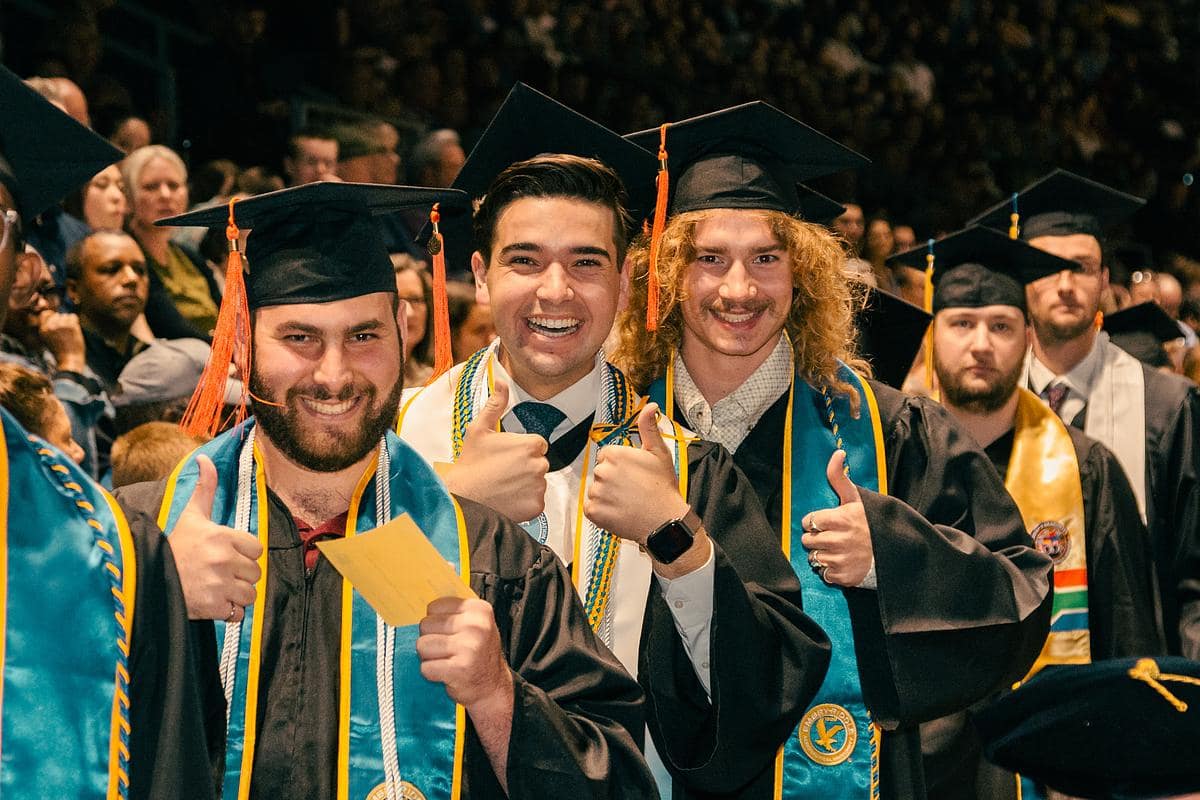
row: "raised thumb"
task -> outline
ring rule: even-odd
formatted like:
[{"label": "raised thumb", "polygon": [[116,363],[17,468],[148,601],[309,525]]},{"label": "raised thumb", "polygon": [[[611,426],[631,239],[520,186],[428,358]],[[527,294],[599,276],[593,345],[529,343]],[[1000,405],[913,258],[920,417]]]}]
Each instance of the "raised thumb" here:
[{"label": "raised thumb", "polygon": [[640,412],[637,419],[637,426],[642,449],[648,452],[660,454],[669,452],[657,424],[657,418],[659,409],[656,403],[648,403]]},{"label": "raised thumb", "polygon": [[213,506],[217,485],[217,474],[215,466],[209,457],[205,455],[198,455],[196,459],[197,468],[199,473],[195,487],[185,509],[201,515],[207,520],[211,520]]},{"label": "raised thumb", "polygon": [[861,497],[858,489],[846,473],[845,466],[846,454],[844,450],[839,449],[834,452],[827,466],[827,479],[831,487],[838,496],[841,505],[860,501]]},{"label": "raised thumb", "polygon": [[502,379],[496,378],[492,393],[484,404],[472,425],[488,430],[496,430],[507,408],[509,400],[509,385]]}]

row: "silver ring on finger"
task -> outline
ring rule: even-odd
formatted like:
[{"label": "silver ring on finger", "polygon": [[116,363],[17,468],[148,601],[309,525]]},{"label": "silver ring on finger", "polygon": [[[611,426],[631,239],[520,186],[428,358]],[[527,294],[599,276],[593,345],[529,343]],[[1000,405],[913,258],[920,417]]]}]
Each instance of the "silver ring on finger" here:
[{"label": "silver ring on finger", "polygon": [[819,571],[827,566],[824,562],[820,560],[819,553],[821,551],[813,550],[808,553],[808,561],[811,568],[815,571]]},{"label": "silver ring on finger", "polygon": [[239,607],[232,601],[230,601],[230,610],[228,614],[225,619],[225,623],[231,623],[236,615]]},{"label": "silver ring on finger", "polygon": [[820,528],[813,522],[812,514],[809,514],[804,522],[802,526],[805,531],[812,533],[819,533],[824,530]]},{"label": "silver ring on finger", "polygon": [[826,584],[831,586],[833,585],[832,581],[828,578],[827,574],[829,569],[829,565],[823,565],[817,572],[819,578]]}]

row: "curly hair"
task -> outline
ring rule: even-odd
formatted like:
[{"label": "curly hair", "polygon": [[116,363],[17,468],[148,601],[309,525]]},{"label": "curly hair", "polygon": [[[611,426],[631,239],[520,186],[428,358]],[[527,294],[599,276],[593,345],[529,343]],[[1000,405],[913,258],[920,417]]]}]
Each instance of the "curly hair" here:
[{"label": "curly hair", "polygon": [[[856,415],[861,401],[856,390],[836,376],[841,360],[862,374],[870,375],[870,366],[856,355],[857,332],[853,320],[856,295],[844,273],[845,249],[837,237],[821,226],[805,222],[778,211],[759,211],[790,257],[793,273],[793,300],[784,326],[790,338],[798,373],[813,385],[847,395]],[[714,214],[715,209],[681,213],[669,221],[662,235],[658,267],[660,290],[658,330],[645,330],[649,241],[644,233],[631,245],[627,259],[631,267],[628,305],[618,320],[619,343],[612,360],[625,371],[635,385],[643,390],[664,373],[667,362],[681,345],[684,325],[680,305],[684,298],[684,275],[696,257],[695,232],[698,224]]]}]

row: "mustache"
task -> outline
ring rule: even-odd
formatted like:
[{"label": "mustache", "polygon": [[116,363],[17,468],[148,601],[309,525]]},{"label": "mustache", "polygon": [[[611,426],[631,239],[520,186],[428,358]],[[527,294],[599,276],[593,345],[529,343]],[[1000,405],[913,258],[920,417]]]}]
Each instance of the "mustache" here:
[{"label": "mustache", "polygon": [[749,313],[757,313],[770,307],[773,303],[767,299],[730,303],[719,298],[708,302],[704,306],[707,310],[730,314]]},{"label": "mustache", "polygon": [[335,394],[327,389],[318,385],[295,387],[290,388],[287,393],[288,400],[302,397],[325,402],[341,402],[350,400],[359,394],[374,395],[374,387],[364,385],[348,384]]}]

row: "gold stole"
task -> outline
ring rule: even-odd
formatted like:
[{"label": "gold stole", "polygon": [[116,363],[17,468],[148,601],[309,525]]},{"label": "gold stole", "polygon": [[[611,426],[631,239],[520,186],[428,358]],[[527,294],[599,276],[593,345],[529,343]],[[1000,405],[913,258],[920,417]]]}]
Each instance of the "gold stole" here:
[{"label": "gold stole", "polygon": [[1088,596],[1087,563],[1082,490],[1075,450],[1065,425],[1036,395],[1024,388],[1018,388],[1014,443],[1005,480],[1006,487],[1016,502],[1036,548],[1054,560],[1054,597],[1050,632],[1040,654],[1026,679],[1050,664],[1090,664],[1090,637],[1088,623]]}]

